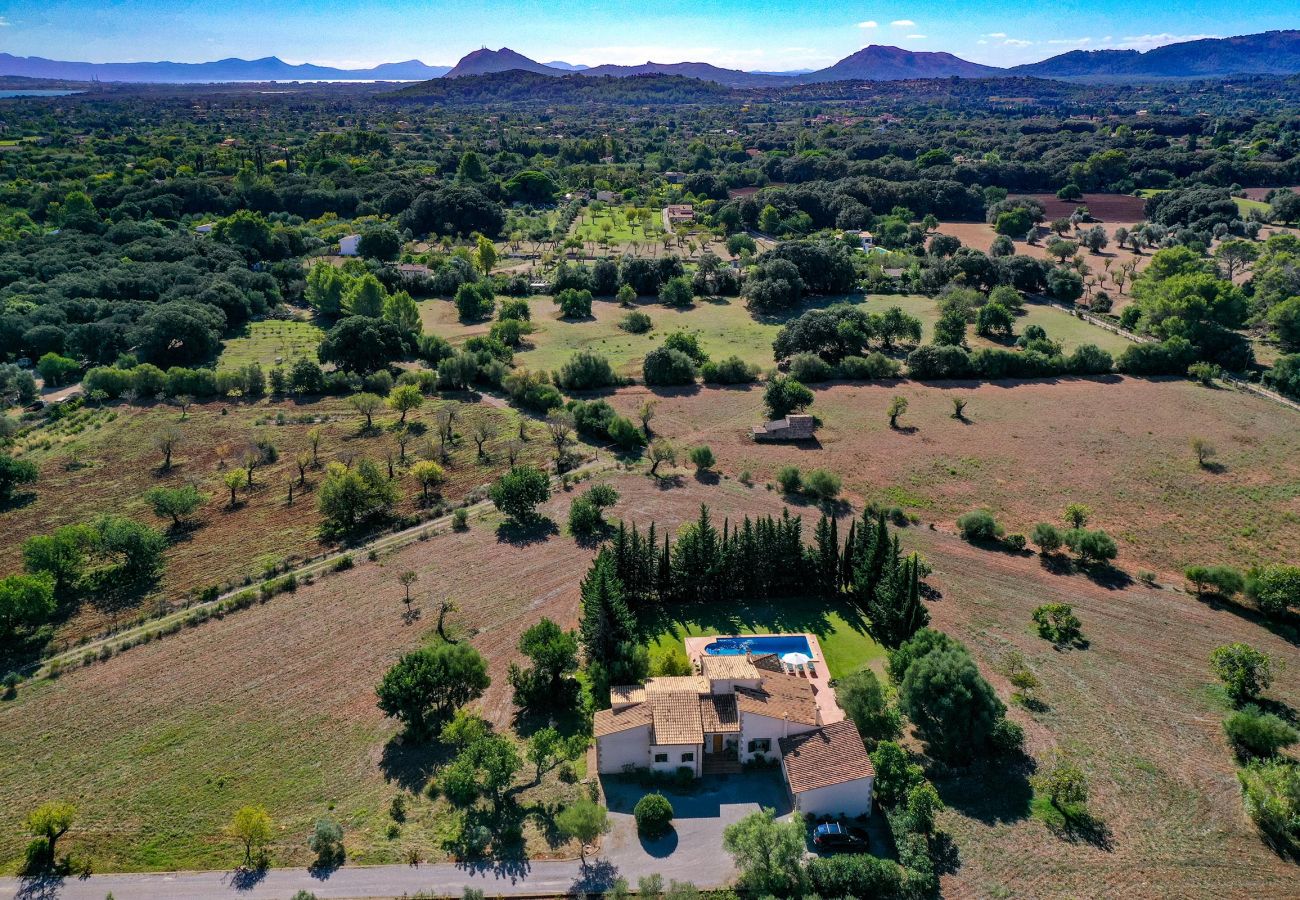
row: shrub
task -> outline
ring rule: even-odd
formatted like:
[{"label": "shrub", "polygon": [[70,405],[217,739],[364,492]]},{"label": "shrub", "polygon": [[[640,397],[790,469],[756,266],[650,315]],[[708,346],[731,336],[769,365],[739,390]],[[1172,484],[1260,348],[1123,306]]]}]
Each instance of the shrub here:
[{"label": "shrub", "polygon": [[545,473],[533,466],[523,465],[514,467],[499,477],[489,490],[489,496],[496,507],[518,522],[525,522],[530,520],[536,515],[535,510],[538,505],[546,501],[550,495],[550,482]]},{"label": "shrub", "polygon": [[700,446],[692,449],[689,453],[689,457],[692,463],[700,473],[712,468],[716,461],[715,457],[711,449],[707,446]]},{"label": "shrub", "polygon": [[1079,642],[1082,638],[1081,623],[1068,604],[1055,603],[1041,605],[1033,611],[1032,616],[1040,636],[1058,645],[1065,645]]},{"label": "shrub", "polygon": [[646,438],[642,431],[628,418],[621,416],[615,416],[609,423],[607,430],[608,435],[621,449],[632,451],[644,446]]},{"label": "shrub", "polygon": [[918,735],[926,742],[930,755],[952,765],[968,761],[987,747],[994,729],[1005,714],[1005,708],[990,685],[981,675],[965,646],[955,643],[951,647],[934,649],[913,661],[908,667],[899,688],[899,708],[914,724]]},{"label": "shrub", "polygon": [[661,303],[673,307],[682,307],[689,306],[693,300],[693,285],[691,279],[684,276],[676,276],[665,281],[660,287],[658,296]]},{"label": "shrub", "polygon": [[714,384],[734,384],[751,383],[757,379],[759,372],[758,366],[747,363],[734,355],[726,359],[718,362],[710,361],[705,363],[701,368],[701,374],[704,382]]},{"label": "shrub", "polygon": [[643,373],[646,385],[682,385],[694,383],[697,373],[695,361],[685,353],[662,345],[646,355],[643,365]]},{"label": "shrub", "polygon": [[996,521],[993,515],[988,510],[975,510],[961,516],[956,520],[957,527],[962,538],[971,542],[992,542],[997,540],[1003,535],[1003,528]]},{"label": "shrub", "polygon": [[582,349],[573,354],[560,370],[557,377],[558,384],[566,390],[588,390],[619,385],[622,381],[614,371],[607,357],[591,349]]},{"label": "shrub", "polygon": [[796,379],[782,375],[777,375],[768,380],[764,393],[764,401],[771,419],[780,419],[803,410],[812,404],[814,399],[812,392]]},{"label": "shrub", "polygon": [[585,318],[591,316],[592,296],[590,291],[583,289],[567,288],[557,293],[556,302],[564,318]]},{"label": "shrub", "polygon": [[568,517],[568,525],[571,533],[576,536],[587,536],[596,532],[604,524],[601,510],[585,495],[574,499],[570,506]]},{"label": "shrub", "polygon": [[1216,648],[1211,655],[1211,665],[1214,672],[1224,684],[1228,694],[1235,702],[1241,703],[1257,699],[1261,693],[1271,685],[1273,674],[1273,661],[1270,656],[1244,643],[1237,642]]},{"label": "shrub", "polygon": [[890,703],[883,686],[875,673],[868,669],[863,669],[839,680],[835,687],[836,700],[849,718],[854,722],[868,747],[874,747],[879,741],[896,740],[902,733],[901,715]]},{"label": "shrub", "polygon": [[901,367],[899,363],[879,352],[874,352],[866,356],[847,356],[840,361],[838,368],[839,377],[848,380],[869,380],[895,378],[900,376]]},{"label": "shrub", "polygon": [[1250,573],[1245,585],[1247,595],[1256,602],[1264,613],[1272,618],[1282,616],[1287,610],[1300,605],[1300,565],[1277,564],[1265,566]]},{"label": "shrub", "polygon": [[1274,839],[1286,839],[1300,836],[1300,767],[1292,760],[1255,761],[1237,774],[1242,786],[1246,810],[1258,827]]},{"label": "shrub", "polygon": [[632,311],[622,318],[618,326],[629,333],[640,334],[650,331],[653,324],[650,316],[644,312],[638,311]]},{"label": "shrub", "polygon": [[791,466],[786,466],[778,471],[776,478],[782,492],[788,494],[792,494],[799,493],[802,488],[802,476],[800,471],[797,467]]},{"label": "shrub", "polygon": [[459,531],[467,530],[468,526],[468,511],[462,507],[456,509],[452,515],[452,521],[453,529]]},{"label": "shrub", "polygon": [[661,837],[670,830],[674,813],[671,803],[661,793],[648,793],[638,801],[634,808],[634,815],[639,833],[650,840]]},{"label": "shrub", "polygon": [[1063,537],[1060,529],[1050,523],[1038,523],[1034,528],[1030,538],[1033,543],[1039,547],[1041,552],[1045,554],[1052,554],[1063,545]]},{"label": "shrub", "polygon": [[1300,734],[1288,723],[1276,715],[1264,712],[1254,705],[1249,705],[1231,714],[1224,722],[1224,731],[1240,756],[1269,757],[1276,755],[1278,751],[1300,741]]},{"label": "shrub", "polygon": [[1112,561],[1117,555],[1117,546],[1105,531],[1074,528],[1067,531],[1064,536],[1064,543],[1075,552],[1082,563]]},{"label": "shrub", "polygon": [[1022,726],[1015,722],[1004,717],[997,722],[990,735],[990,743],[995,753],[1004,757],[1016,755],[1023,752],[1024,738],[1024,730]]},{"label": "shrub", "polygon": [[1025,548],[1027,541],[1025,535],[1018,533],[1014,533],[1006,536],[1003,540],[1003,544],[1010,549],[1018,552]]},{"label": "shrub", "polygon": [[834,897],[883,898],[904,896],[904,871],[896,862],[866,854],[844,854],[827,857],[815,857],[809,860],[806,867],[806,874],[810,888],[816,895],[829,898]]},{"label": "shrub", "polygon": [[828,501],[834,499],[840,492],[842,485],[840,477],[824,469],[814,469],[807,474],[803,481],[804,490],[821,500]]},{"label": "shrub", "polygon": [[814,383],[829,380],[835,372],[830,365],[818,355],[810,353],[801,353],[791,358],[789,368],[790,376],[800,383]]}]

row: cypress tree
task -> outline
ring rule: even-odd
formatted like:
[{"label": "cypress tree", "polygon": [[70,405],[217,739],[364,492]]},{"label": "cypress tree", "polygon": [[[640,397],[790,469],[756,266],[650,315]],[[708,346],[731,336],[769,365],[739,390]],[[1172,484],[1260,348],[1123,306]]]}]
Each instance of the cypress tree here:
[{"label": "cypress tree", "polygon": [[588,662],[596,662],[607,665],[616,655],[619,644],[635,642],[637,623],[624,598],[623,586],[616,573],[616,562],[613,554],[607,547],[598,554],[581,586],[581,607],[580,638]]}]

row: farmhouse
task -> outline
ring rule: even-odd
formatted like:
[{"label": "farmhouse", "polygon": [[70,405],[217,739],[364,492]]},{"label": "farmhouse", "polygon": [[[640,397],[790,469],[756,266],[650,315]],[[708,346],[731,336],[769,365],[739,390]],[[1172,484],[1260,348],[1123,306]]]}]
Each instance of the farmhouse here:
[{"label": "farmhouse", "polygon": [[814,438],[815,424],[813,416],[805,414],[796,414],[777,420],[754,426],[751,434],[755,441],[768,442],[810,440]]},{"label": "farmhouse", "polygon": [[663,214],[665,228],[670,230],[675,224],[688,224],[694,221],[693,205],[685,204],[676,204],[665,207]]},{"label": "farmhouse", "polygon": [[359,255],[359,249],[360,235],[354,234],[342,237],[339,241],[339,256],[355,256]]},{"label": "farmhouse", "polygon": [[701,657],[699,675],[652,678],[643,685],[614,686],[610,693],[611,708],[597,712],[594,721],[598,772],[611,775],[643,768],[670,774],[685,770],[693,777],[738,772],[745,762],[779,762],[796,808],[804,812],[858,815],[870,813],[874,772],[857,728],[849,720],[827,724],[809,676],[788,673],[774,654]]}]

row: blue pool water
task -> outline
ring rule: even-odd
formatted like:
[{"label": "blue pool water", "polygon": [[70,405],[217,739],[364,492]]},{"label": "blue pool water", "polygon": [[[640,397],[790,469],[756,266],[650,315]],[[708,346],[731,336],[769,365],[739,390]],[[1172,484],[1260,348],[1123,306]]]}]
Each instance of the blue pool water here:
[{"label": "blue pool water", "polygon": [[779,656],[793,652],[803,653],[812,658],[813,654],[806,637],[802,635],[761,635],[759,636],[738,636],[720,637],[705,647],[705,654],[723,656],[736,655],[774,653]]}]

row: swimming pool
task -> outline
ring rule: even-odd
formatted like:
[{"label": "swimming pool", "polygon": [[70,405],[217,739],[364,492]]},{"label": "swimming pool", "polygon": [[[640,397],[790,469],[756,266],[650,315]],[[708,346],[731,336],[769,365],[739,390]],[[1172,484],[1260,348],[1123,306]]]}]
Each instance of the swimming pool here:
[{"label": "swimming pool", "polygon": [[703,649],[706,654],[724,656],[773,653],[779,656],[789,653],[803,653],[811,658],[815,656],[805,635],[743,635],[717,638]]}]

